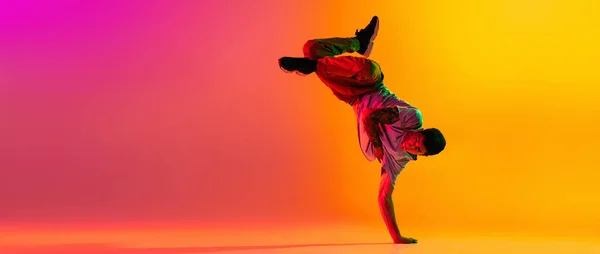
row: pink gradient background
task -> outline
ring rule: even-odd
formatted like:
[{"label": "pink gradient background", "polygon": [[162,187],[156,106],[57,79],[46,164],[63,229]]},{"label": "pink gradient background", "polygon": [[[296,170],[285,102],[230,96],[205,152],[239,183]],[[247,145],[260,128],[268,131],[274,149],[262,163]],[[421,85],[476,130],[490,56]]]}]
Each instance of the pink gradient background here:
[{"label": "pink gradient background", "polygon": [[[0,7],[0,83],[0,208],[0,221],[51,222],[212,220],[299,218],[321,215],[326,206],[314,207],[313,195],[327,196],[320,187],[307,187],[320,182],[305,167],[305,159],[316,152],[304,149],[316,141],[304,129],[319,128],[307,125],[303,105],[310,102],[293,93],[283,76],[275,77],[277,58],[285,52],[298,52],[304,38],[294,35],[302,8],[301,3],[273,1],[254,4],[235,1],[97,1],[92,4],[74,1],[11,3],[3,2]],[[272,22],[290,17],[289,25]]]}]

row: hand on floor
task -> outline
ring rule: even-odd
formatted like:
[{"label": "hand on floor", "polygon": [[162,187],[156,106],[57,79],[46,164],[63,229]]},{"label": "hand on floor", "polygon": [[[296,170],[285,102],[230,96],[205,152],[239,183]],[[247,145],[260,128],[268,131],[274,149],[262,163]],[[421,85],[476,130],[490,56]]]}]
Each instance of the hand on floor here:
[{"label": "hand on floor", "polygon": [[415,244],[419,241],[413,238],[403,237],[402,236],[399,240],[395,240],[394,243],[397,244]]}]

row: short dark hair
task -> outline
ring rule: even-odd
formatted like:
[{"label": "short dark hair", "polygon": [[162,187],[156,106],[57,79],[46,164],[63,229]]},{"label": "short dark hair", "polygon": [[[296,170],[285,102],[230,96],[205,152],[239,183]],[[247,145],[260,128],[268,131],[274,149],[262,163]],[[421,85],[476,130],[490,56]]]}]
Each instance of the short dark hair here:
[{"label": "short dark hair", "polygon": [[426,152],[426,156],[439,154],[442,150],[443,151],[446,145],[446,141],[442,133],[436,128],[429,128],[421,131],[423,135],[423,144],[425,148]]}]

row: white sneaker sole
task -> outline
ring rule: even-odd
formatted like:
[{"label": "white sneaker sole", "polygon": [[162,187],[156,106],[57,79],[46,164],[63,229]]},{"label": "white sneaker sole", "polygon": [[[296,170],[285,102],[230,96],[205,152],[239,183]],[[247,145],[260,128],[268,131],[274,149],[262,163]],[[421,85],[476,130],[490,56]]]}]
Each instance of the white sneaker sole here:
[{"label": "white sneaker sole", "polygon": [[297,71],[291,71],[287,70],[280,66],[280,69],[284,72],[289,74],[294,73],[298,75],[299,76],[306,76],[309,74],[305,74],[300,72],[296,70]]}]

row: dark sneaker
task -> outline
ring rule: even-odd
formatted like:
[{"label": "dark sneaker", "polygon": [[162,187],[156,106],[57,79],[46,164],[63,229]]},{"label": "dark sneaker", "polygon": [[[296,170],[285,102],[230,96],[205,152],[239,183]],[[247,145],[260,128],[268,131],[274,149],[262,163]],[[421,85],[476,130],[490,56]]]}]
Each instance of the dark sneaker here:
[{"label": "dark sneaker", "polygon": [[282,70],[288,73],[294,72],[300,75],[306,75],[310,74],[316,70],[317,63],[315,60],[311,60],[307,58],[291,57],[283,57],[279,59],[279,65]]},{"label": "dark sneaker", "polygon": [[365,28],[355,32],[356,37],[360,44],[360,49],[356,52],[366,57],[370,56],[373,46],[373,42],[377,35],[379,27],[379,20],[377,16],[374,16],[369,23]]}]

